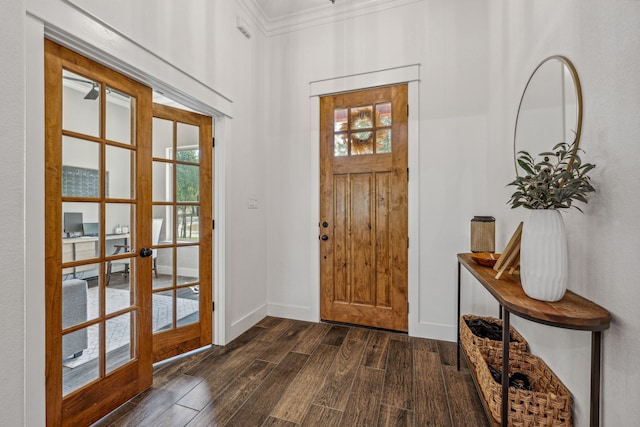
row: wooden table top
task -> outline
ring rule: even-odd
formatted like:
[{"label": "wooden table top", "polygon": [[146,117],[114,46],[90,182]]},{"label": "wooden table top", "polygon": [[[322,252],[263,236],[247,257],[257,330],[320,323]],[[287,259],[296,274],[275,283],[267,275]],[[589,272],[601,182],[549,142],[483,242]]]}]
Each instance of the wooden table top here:
[{"label": "wooden table top", "polygon": [[465,267],[494,297],[502,305],[511,313],[532,321],[562,328],[578,330],[595,331],[601,331],[609,328],[611,320],[611,314],[607,310],[591,301],[567,289],[563,298],[556,302],[545,302],[530,298],[524,292],[520,282],[519,275],[504,274],[500,279],[495,279],[496,271],[489,267],[481,266],[474,262],[469,253],[457,254],[459,263]]}]

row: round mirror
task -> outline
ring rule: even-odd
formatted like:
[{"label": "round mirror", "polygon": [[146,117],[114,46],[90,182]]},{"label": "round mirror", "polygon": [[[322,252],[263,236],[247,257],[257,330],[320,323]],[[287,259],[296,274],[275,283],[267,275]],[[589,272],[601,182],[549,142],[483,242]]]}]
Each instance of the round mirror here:
[{"label": "round mirror", "polygon": [[517,175],[523,175],[523,171],[517,163],[516,158],[518,152],[525,151],[535,157],[540,153],[552,150],[555,145],[561,142],[573,143],[575,139],[577,149],[579,141],[582,121],[582,93],[577,73],[574,67],[567,58],[560,56],[551,56],[540,63],[533,72],[526,85],[521,99],[516,120],[514,136],[514,159]]}]

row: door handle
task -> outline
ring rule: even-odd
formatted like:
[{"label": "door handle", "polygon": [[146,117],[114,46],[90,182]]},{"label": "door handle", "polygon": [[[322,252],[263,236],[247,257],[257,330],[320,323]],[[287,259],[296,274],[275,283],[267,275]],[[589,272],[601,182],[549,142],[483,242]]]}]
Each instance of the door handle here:
[{"label": "door handle", "polygon": [[321,240],[326,241],[330,238],[326,235],[322,235],[321,238]]},{"label": "door handle", "polygon": [[139,253],[141,257],[146,258],[144,257],[149,257],[151,256],[153,252],[152,249],[148,248],[141,248],[140,252]]}]

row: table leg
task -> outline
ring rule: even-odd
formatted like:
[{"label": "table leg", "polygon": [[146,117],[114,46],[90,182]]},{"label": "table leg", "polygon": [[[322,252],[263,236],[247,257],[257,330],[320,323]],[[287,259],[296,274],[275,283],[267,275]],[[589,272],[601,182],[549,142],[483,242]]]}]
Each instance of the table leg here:
[{"label": "table leg", "polygon": [[502,397],[501,420],[501,425],[504,427],[508,427],[508,396],[509,374],[509,354],[510,332],[510,314],[503,306],[503,329],[502,334],[503,348],[502,379]]},{"label": "table leg", "polygon": [[458,268],[457,275],[458,273],[457,288],[457,370],[460,371],[460,353],[461,349],[460,332],[460,319],[461,313],[460,315],[461,305],[461,265],[458,260]]},{"label": "table leg", "polygon": [[600,416],[599,412],[600,406],[600,381],[601,371],[600,373],[601,365],[601,331],[592,331],[592,338],[591,361],[591,381],[590,416],[590,427],[599,427]]}]

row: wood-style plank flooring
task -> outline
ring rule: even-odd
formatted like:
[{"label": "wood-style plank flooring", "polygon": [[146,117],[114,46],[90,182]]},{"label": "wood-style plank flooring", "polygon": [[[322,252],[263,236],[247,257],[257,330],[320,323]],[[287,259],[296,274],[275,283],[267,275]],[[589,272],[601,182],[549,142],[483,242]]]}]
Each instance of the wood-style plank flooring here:
[{"label": "wood-style plank flooring", "polygon": [[323,323],[318,324],[271,317],[267,317],[225,347],[218,346],[156,366],[153,386],[98,422],[94,426],[190,426],[237,426],[241,427],[266,426],[290,427],[299,426],[437,426],[489,426],[467,366],[456,371],[456,345],[452,343],[409,337],[405,334]]}]

